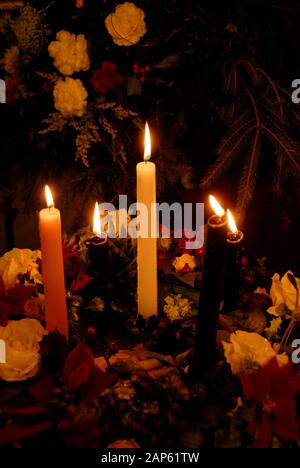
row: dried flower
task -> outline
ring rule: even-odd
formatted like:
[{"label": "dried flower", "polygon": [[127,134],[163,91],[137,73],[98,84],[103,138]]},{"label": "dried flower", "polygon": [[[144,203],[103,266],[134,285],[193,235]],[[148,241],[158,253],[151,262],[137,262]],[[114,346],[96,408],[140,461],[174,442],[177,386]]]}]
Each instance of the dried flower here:
[{"label": "dried flower", "polygon": [[191,314],[191,302],[187,299],[182,297],[182,295],[178,295],[174,296],[167,296],[164,301],[165,301],[164,310],[165,314],[169,317],[167,318],[172,321],[181,319],[186,318]]},{"label": "dried flower", "polygon": [[133,387],[130,382],[120,382],[113,387],[113,392],[115,396],[118,400],[124,400],[128,401],[134,398],[136,393],[135,394],[135,390]]},{"label": "dried flower", "polygon": [[158,240],[158,245],[159,249],[168,251],[170,248],[172,244],[172,239],[163,237],[160,237]]},{"label": "dried flower", "polygon": [[44,24],[44,14],[38,11],[34,8],[28,4],[20,11],[20,15],[11,24],[13,30],[17,39],[20,48],[34,55],[38,55],[46,42],[48,31]]},{"label": "dried flower", "polygon": [[17,46],[13,46],[7,49],[6,50],[4,55],[3,62],[4,70],[9,74],[10,74],[14,75],[16,72],[18,67],[19,49]]},{"label": "dried flower", "polygon": [[143,10],[137,7],[132,2],[126,2],[117,6],[114,13],[110,14],[105,20],[105,25],[107,30],[112,37],[114,43],[120,46],[130,46],[136,44],[146,32],[145,18],[145,14]]}]

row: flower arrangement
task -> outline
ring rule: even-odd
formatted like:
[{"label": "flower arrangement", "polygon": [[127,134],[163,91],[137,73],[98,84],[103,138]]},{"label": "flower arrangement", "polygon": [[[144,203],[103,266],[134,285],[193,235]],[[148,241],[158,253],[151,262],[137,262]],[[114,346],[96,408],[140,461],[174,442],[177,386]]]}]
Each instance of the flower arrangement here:
[{"label": "flower arrangement", "polygon": [[[166,267],[161,275],[162,286],[161,293],[162,305],[159,323],[155,329],[138,328],[129,320],[131,303],[123,290],[121,303],[96,286],[88,268],[85,244],[85,231],[65,239],[64,258],[71,337],[68,350],[63,336],[46,332],[43,316],[43,287],[41,278],[42,260],[38,251],[14,249],[0,258],[2,289],[0,305],[1,317],[0,338],[6,345],[6,362],[0,365],[0,393],[5,390],[6,402],[2,408],[3,415],[0,426],[0,445],[6,447],[17,443],[25,448],[38,439],[50,447],[58,441],[66,447],[154,447],[162,446],[199,448],[204,446],[229,447],[251,447],[290,446],[299,444],[299,431],[296,398],[300,393],[300,370],[291,362],[289,348],[281,349],[280,342],[291,318],[282,316],[279,328],[268,307],[277,303],[273,288],[268,296],[266,289],[252,287],[252,292],[244,293],[243,311],[221,316],[218,334],[220,367],[200,385],[189,381],[188,373],[192,342],[195,332],[195,309],[198,299],[197,289],[186,283],[184,287],[177,283],[182,273],[172,272]],[[126,273],[127,290],[130,265],[125,256],[131,255],[126,240],[117,238],[110,241],[110,256],[115,259],[121,256]],[[121,341],[111,331],[121,328],[127,340]],[[172,255],[179,255],[171,244],[162,244],[173,252],[168,263],[172,270]],[[245,292],[248,288],[250,274],[248,265],[244,277]],[[38,315],[30,301],[40,298]],[[207,439],[207,411],[211,420]],[[120,263],[114,262],[116,270],[120,273]],[[22,417],[22,428],[18,425]],[[15,400],[22,392],[22,398]]]}]

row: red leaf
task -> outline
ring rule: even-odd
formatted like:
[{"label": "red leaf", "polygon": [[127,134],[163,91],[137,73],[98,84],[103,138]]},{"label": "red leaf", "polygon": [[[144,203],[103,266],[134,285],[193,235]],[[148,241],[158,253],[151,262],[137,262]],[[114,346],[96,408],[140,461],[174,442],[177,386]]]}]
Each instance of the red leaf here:
[{"label": "red leaf", "polygon": [[94,403],[97,397],[101,395],[115,380],[117,376],[111,375],[113,374],[104,373],[101,369],[94,365],[94,369],[91,372],[89,377],[82,387],[81,391],[82,399],[87,402]]},{"label": "red leaf", "polygon": [[0,445],[8,444],[11,443],[26,439],[31,438],[40,433],[52,427],[52,422],[48,421],[37,424],[28,426],[24,424],[14,423],[9,424],[0,430]]},{"label": "red leaf", "polygon": [[86,382],[94,368],[94,357],[90,349],[87,345],[80,343],[68,356],[64,367],[63,374],[63,380],[66,386],[72,391],[76,390],[78,387]]}]

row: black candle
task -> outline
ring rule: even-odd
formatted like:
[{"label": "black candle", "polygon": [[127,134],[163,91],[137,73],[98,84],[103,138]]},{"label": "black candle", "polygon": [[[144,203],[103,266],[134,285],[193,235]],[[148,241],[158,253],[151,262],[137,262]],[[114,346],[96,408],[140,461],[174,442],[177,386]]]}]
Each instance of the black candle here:
[{"label": "black candle", "polygon": [[229,312],[235,310],[239,303],[240,287],[241,261],[240,257],[241,249],[241,244],[243,240],[243,233],[237,229],[235,222],[230,210],[228,210],[228,223],[231,230],[227,234],[224,274],[224,312]]},{"label": "black candle", "polygon": [[225,218],[225,212],[220,205],[216,205],[215,210],[218,214],[211,217],[208,221],[208,227],[205,251],[205,257],[200,296],[199,309],[194,355],[190,370],[190,375],[193,381],[201,381],[207,372],[213,365],[216,361],[216,349],[217,327],[221,301],[222,299],[222,291],[224,260],[226,243],[227,221]]}]

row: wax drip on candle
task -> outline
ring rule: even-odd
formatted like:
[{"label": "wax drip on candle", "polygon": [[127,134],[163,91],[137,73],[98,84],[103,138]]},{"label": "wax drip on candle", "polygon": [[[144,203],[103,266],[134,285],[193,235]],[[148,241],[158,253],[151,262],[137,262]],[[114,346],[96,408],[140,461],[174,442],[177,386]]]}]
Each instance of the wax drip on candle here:
[{"label": "wax drip on candle", "polygon": [[145,133],[144,152],[144,162],[146,163],[150,160],[151,156],[151,149],[152,151],[151,144],[151,139],[149,126],[147,122],[146,121],[145,129]]},{"label": "wax drip on candle", "polygon": [[50,209],[55,207],[54,201],[53,198],[52,193],[48,185],[46,185],[45,188],[45,192],[47,207]]}]

